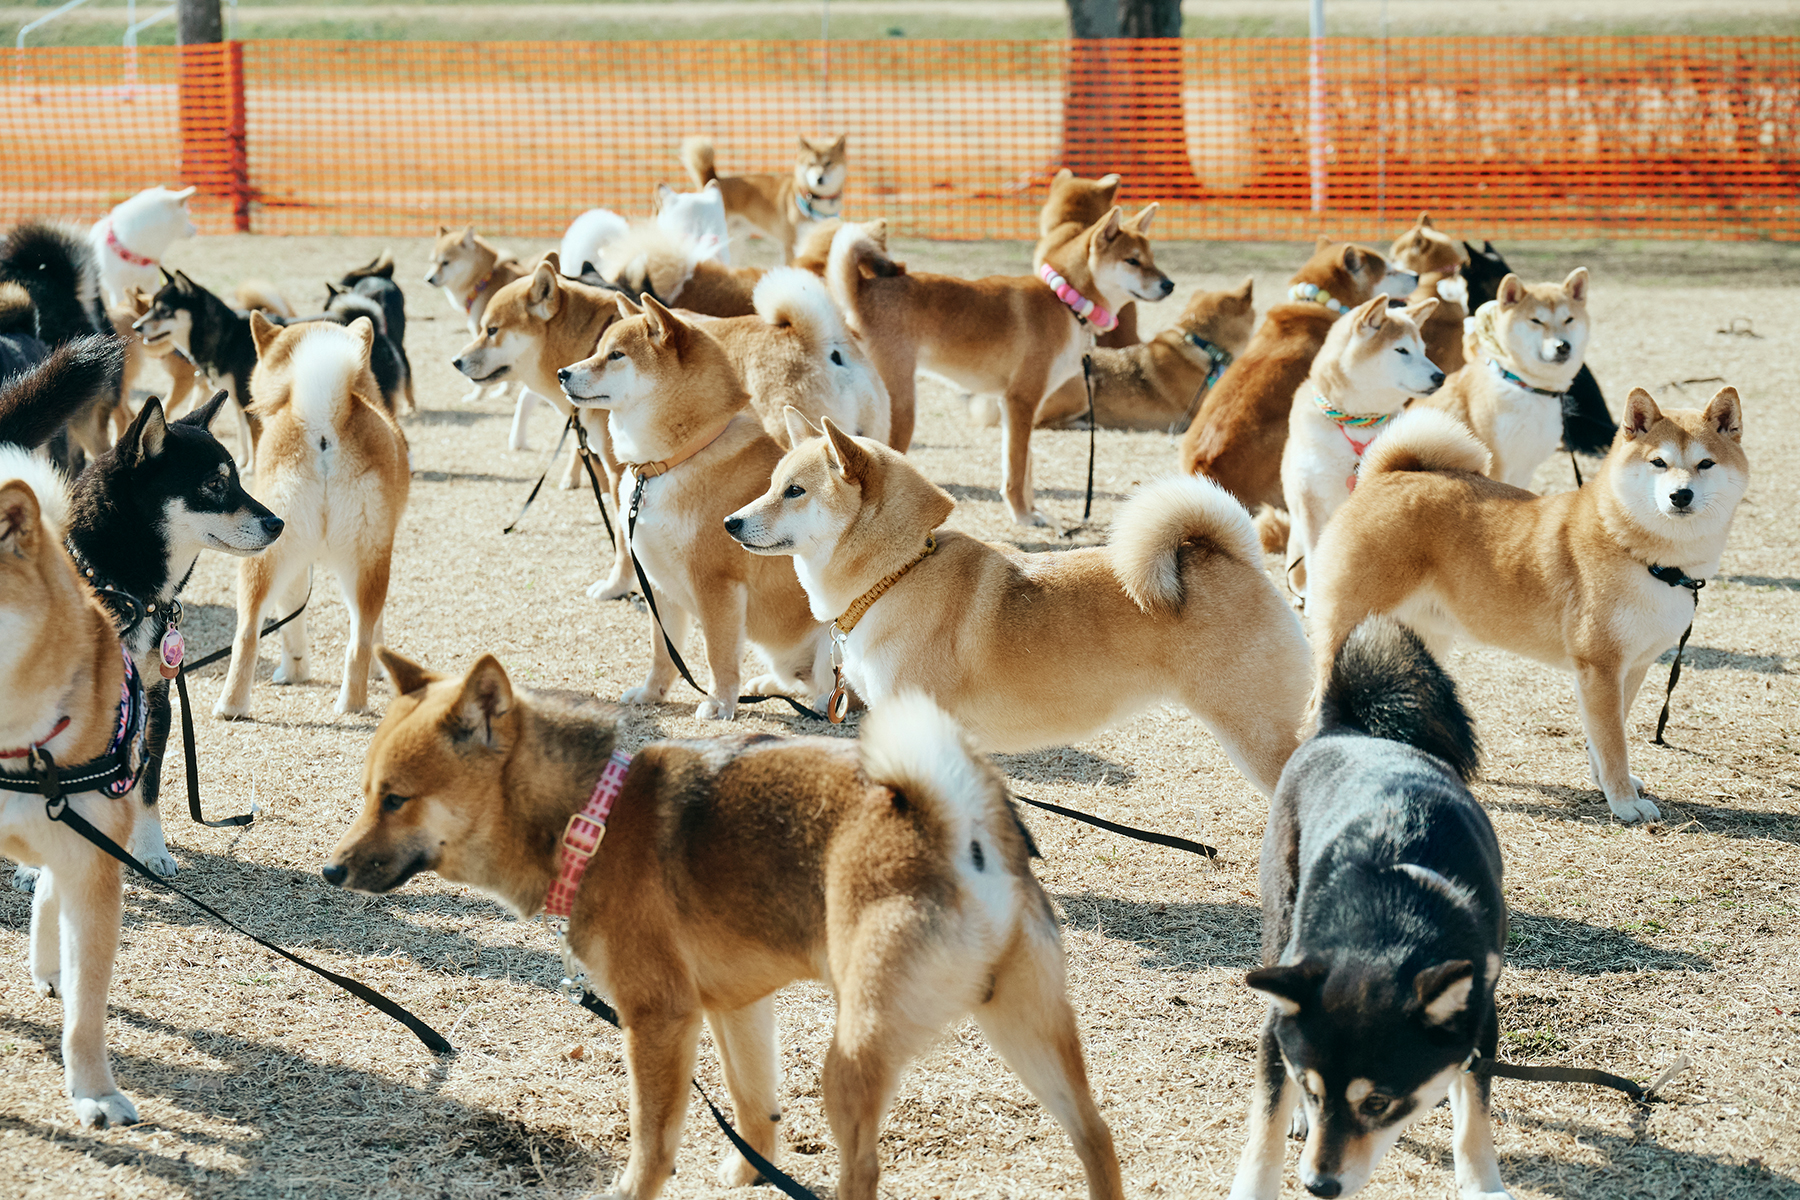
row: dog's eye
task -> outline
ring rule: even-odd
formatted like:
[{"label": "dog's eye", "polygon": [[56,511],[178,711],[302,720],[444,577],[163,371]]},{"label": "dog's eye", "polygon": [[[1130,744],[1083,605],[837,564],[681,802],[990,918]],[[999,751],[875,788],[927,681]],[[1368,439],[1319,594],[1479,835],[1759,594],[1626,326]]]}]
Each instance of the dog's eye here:
[{"label": "dog's eye", "polygon": [[1659,457],[1651,459],[1651,465],[1658,469],[1666,469],[1667,465],[1665,461]]},{"label": "dog's eye", "polygon": [[490,338],[496,337],[499,331],[498,326],[489,326],[486,331],[486,335]]},{"label": "dog's eye", "polygon": [[623,351],[615,349],[607,355],[607,361],[618,361],[627,357]]},{"label": "dog's eye", "polygon": [[382,812],[397,812],[410,798],[390,793],[384,795],[381,802]]},{"label": "dog's eye", "polygon": [[1397,352],[1401,355],[1410,355],[1410,351],[1405,347],[1397,347]]},{"label": "dog's eye", "polygon": [[1136,267],[1142,266],[1140,262],[1136,257],[1130,257],[1125,260],[1127,264]]},{"label": "dog's eye", "polygon": [[1702,459],[1697,465],[1697,470],[1706,470],[1717,464],[1712,459]]},{"label": "dog's eye", "polygon": [[782,495],[784,499],[796,499],[806,494],[805,489],[797,484],[790,484],[784,491]]},{"label": "dog's eye", "polygon": [[1542,327],[1544,326],[1544,322],[1540,319],[1535,317],[1530,319],[1530,323],[1537,326]]},{"label": "dog's eye", "polygon": [[1377,1093],[1372,1093],[1363,1100],[1358,1107],[1362,1116],[1369,1118],[1379,1118],[1387,1113],[1393,1103],[1391,1098]]}]

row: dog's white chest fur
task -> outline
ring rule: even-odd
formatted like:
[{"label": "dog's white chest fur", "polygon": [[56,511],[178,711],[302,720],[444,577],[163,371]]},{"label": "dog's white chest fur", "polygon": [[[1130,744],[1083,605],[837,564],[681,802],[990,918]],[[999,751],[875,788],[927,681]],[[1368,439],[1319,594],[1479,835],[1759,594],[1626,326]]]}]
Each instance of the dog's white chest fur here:
[{"label": "dog's white chest fur", "polygon": [[[700,607],[689,582],[689,573],[684,564],[685,554],[700,532],[696,515],[673,503],[672,481],[661,483],[653,477],[646,485],[638,517],[630,537],[632,552],[660,598],[665,597],[689,612],[698,612]],[[627,472],[621,492],[628,496],[636,486],[636,478]]]},{"label": "dog's white chest fur", "polygon": [[1500,480],[1514,486],[1529,488],[1537,466],[1554,453],[1562,437],[1562,410],[1559,398],[1528,390],[1503,379],[1494,381],[1497,402],[1493,422],[1494,450],[1502,468]]},{"label": "dog's white chest fur", "polygon": [[1643,570],[1641,580],[1622,590],[1611,617],[1615,633],[1624,648],[1627,660],[1638,663],[1650,662],[1674,645],[1693,618],[1696,610],[1694,593],[1685,587],[1669,585]]}]

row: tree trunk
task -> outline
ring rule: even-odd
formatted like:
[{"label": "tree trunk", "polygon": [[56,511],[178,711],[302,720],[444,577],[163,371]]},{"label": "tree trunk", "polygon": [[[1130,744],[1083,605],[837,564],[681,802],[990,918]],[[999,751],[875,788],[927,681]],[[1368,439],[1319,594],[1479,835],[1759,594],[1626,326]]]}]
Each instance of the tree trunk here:
[{"label": "tree trunk", "polygon": [[1117,0],[1118,36],[1133,38],[1177,38],[1181,36],[1181,0]]},{"label": "tree trunk", "polygon": [[1124,38],[1179,39],[1181,23],[1181,0],[1068,0],[1072,39],[1065,77],[1063,163],[1078,175],[1092,178],[1114,171],[1122,175],[1121,200],[1188,199],[1200,189],[1187,155],[1183,101],[1183,60],[1178,40],[1147,46],[1117,40]]},{"label": "tree trunk", "polygon": [[223,40],[222,10],[220,0],[177,0],[177,43],[181,45],[215,43]]}]

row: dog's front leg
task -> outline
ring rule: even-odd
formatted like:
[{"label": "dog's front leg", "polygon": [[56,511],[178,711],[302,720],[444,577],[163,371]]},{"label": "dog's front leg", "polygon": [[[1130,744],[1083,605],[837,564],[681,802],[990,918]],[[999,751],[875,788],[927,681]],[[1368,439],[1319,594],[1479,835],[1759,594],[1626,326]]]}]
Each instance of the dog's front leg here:
[{"label": "dog's front leg", "polygon": [[615,523],[614,559],[608,576],[590,585],[586,592],[590,599],[608,601],[629,596],[635,587],[629,547],[623,536],[623,518],[624,508],[621,494],[624,472],[613,450],[607,421],[604,412],[583,411],[583,426],[587,430],[590,448],[603,469],[607,495],[611,500]]},{"label": "dog's front leg", "polygon": [[1289,1080],[1274,1032],[1274,1020],[1272,1014],[1265,1022],[1260,1037],[1256,1078],[1248,1119],[1247,1137],[1230,1193],[1230,1200],[1270,1200],[1279,1195],[1281,1179],[1286,1153],[1286,1137],[1293,1110],[1298,1101],[1298,1091]]},{"label": "dog's front leg", "polygon": [[652,662],[644,683],[639,687],[628,689],[621,695],[620,702],[627,704],[649,704],[662,702],[676,677],[676,670],[667,645],[671,641],[680,648],[685,650],[691,615],[684,609],[666,599],[659,606],[661,628],[654,619],[651,628]]},{"label": "dog's front leg", "polygon": [[31,891],[33,898],[30,932],[29,965],[34,988],[40,998],[54,998],[62,996],[61,981],[62,959],[61,948],[60,897],[56,873],[47,866],[33,871],[35,884]]},{"label": "dog's front leg", "polygon": [[529,449],[526,429],[529,417],[540,399],[530,388],[521,385],[509,433],[508,450],[523,451]]},{"label": "dog's front leg", "polygon": [[1626,732],[1624,722],[1625,672],[1615,663],[1602,664],[1579,662],[1576,669],[1578,701],[1587,742],[1591,769],[1614,815],[1626,823],[1659,820],[1660,812],[1653,802],[1640,795],[1637,782],[1629,771]]},{"label": "dog's front leg", "polygon": [[171,722],[170,684],[166,679],[146,690],[147,714],[145,764],[140,794],[143,807],[134,826],[129,848],[131,853],[158,875],[171,876],[178,872],[178,865],[169,854],[157,806],[160,793],[161,773]]},{"label": "dog's front leg", "polygon": [[1050,519],[1035,507],[1031,480],[1030,439],[1037,411],[1044,394],[1044,371],[1023,371],[1012,380],[1002,400],[1001,411],[1003,458],[1002,493],[1014,522],[1021,525],[1050,525]]},{"label": "dog's front leg", "polygon": [[351,600],[351,635],[346,647],[344,673],[335,711],[342,714],[366,711],[368,685],[377,628],[384,611],[390,580],[392,542],[377,547],[359,564],[360,572],[355,578],[354,593],[346,597]]},{"label": "dog's front leg", "polygon": [[700,1021],[697,1011],[627,1017],[623,1037],[631,1090],[629,1115],[630,1155],[625,1169],[607,1200],[654,1200],[672,1173],[687,1109],[689,1081],[693,1073]]},{"label": "dog's front leg", "polygon": [[1489,1083],[1472,1073],[1459,1073],[1450,1088],[1449,1097],[1453,1118],[1453,1154],[1456,1178],[1462,1200],[1512,1200],[1501,1179],[1492,1138]]},{"label": "dog's front leg", "polygon": [[740,579],[699,587],[700,623],[712,680],[711,694],[697,706],[695,714],[698,719],[728,721],[734,718],[740,692],[741,670],[746,638],[745,630],[748,588]]},{"label": "dog's front leg", "polygon": [[256,669],[258,633],[262,614],[268,602],[275,567],[269,555],[241,560],[239,568],[238,595],[238,617],[232,653],[225,683],[213,710],[215,718],[228,720],[243,719],[249,715],[250,693]]},{"label": "dog's front leg", "polygon": [[105,1032],[107,999],[120,928],[122,886],[118,862],[84,845],[74,852],[84,859],[59,864],[56,886],[69,892],[57,902],[61,936],[61,984],[64,990],[64,1025],[63,1052],[67,1090],[82,1125],[95,1127],[135,1123],[139,1117],[132,1102],[117,1090],[108,1061]]}]

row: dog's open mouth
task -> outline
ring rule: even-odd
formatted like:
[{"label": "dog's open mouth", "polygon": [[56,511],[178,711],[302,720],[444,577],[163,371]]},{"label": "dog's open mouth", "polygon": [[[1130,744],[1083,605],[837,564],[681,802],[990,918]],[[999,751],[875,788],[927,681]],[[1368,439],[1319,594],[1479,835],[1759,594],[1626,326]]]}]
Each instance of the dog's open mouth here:
[{"label": "dog's open mouth", "polygon": [[172,337],[172,331],[162,330],[153,332],[140,331],[140,339],[146,346],[155,345],[168,340]]}]

